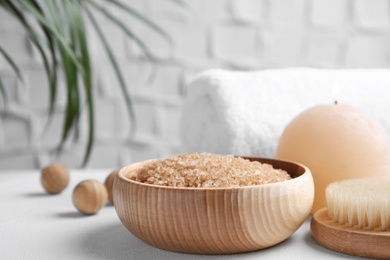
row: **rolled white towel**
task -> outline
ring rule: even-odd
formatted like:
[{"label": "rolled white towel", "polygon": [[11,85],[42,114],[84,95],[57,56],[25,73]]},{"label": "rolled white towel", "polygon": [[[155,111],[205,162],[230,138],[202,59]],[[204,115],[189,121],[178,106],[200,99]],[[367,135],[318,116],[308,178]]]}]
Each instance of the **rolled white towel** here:
[{"label": "rolled white towel", "polygon": [[180,128],[184,152],[205,152],[253,156],[274,157],[278,140],[287,124],[297,115],[304,110],[315,105],[335,102],[352,105],[365,111],[376,119],[390,134],[390,70],[384,69],[359,69],[337,70],[306,68],[290,68],[250,72],[219,70],[210,70],[200,73],[188,86],[187,96],[184,103]]}]

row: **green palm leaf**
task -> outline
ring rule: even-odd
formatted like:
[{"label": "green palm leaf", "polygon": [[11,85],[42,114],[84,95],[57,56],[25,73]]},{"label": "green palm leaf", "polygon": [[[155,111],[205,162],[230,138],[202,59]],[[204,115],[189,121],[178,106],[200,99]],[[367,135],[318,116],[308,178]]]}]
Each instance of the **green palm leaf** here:
[{"label": "green palm leaf", "polygon": [[149,60],[153,60],[154,58],[146,44],[135,34],[122,22],[114,16],[106,9],[96,4],[95,4],[93,0],[87,0],[93,7],[104,15],[121,29],[122,29],[127,36],[136,42],[136,43],[143,51],[146,56]]},{"label": "green palm leaf", "polygon": [[22,81],[22,79],[21,72],[19,68],[15,62],[1,46],[0,47],[0,52],[12,68],[15,72],[18,78]]},{"label": "green palm leaf", "polygon": [[69,5],[67,10],[73,15],[74,27],[73,29],[75,34],[74,37],[78,47],[81,55],[81,56],[85,58],[81,60],[84,69],[82,74],[84,85],[84,89],[86,94],[89,124],[88,139],[85,156],[82,165],[85,166],[88,160],[92,148],[94,136],[94,117],[92,85],[92,76],[88,46],[84,24],[83,16],[82,12],[82,6],[76,1],[74,1],[74,5]]},{"label": "green palm leaf", "polygon": [[3,83],[0,77],[0,94],[2,95],[0,95],[3,99],[4,103],[4,110],[8,109],[7,108],[8,101],[7,94],[5,90],[4,84]]},{"label": "green palm leaf", "polygon": [[[124,32],[126,36],[137,44],[149,60],[154,59],[151,51],[145,42],[124,23],[110,12],[108,8],[104,8],[94,0],[0,0],[0,6],[14,17],[18,23],[22,25],[32,43],[37,49],[39,54],[42,58],[44,68],[49,86],[49,109],[48,124],[55,109],[58,84],[58,73],[63,73],[66,86],[66,95],[65,114],[60,142],[57,148],[58,153],[62,150],[67,140],[73,135],[77,139],[79,131],[79,122],[85,105],[88,121],[88,135],[82,165],[85,166],[90,156],[94,140],[94,109],[92,71],[84,15],[86,14],[104,47],[119,83],[128,111],[132,125],[131,132],[135,130],[135,117],[130,94],[116,58],[108,40],[91,10],[101,13],[112,23]],[[140,13],[124,2],[117,0],[105,0],[105,3],[123,11],[144,24],[165,40],[172,46],[173,42],[168,33],[157,24]],[[21,70],[8,53],[0,45],[0,53],[10,65],[22,82]],[[0,77],[0,95],[6,103],[7,97],[4,85]],[[180,6],[188,7],[183,0],[169,0]],[[38,27],[31,25],[30,20],[35,20]]]},{"label": "green palm leaf", "polygon": [[[49,48],[49,52],[51,57],[51,70],[48,70],[48,69],[45,62],[45,66],[49,82],[50,99],[49,100],[49,117],[48,124],[50,123],[50,119],[51,119],[54,112],[54,106],[56,102],[57,88],[57,66],[58,68],[55,49],[54,38],[50,33],[48,29],[41,23],[39,23],[40,27],[42,30],[44,34]],[[41,14],[44,14],[43,10],[37,1],[33,0],[32,1],[33,5],[36,7]],[[43,58],[45,61],[44,57]]]},{"label": "green palm leaf", "polygon": [[23,7],[27,9],[30,13],[32,15],[44,26],[51,32],[58,42],[59,44],[64,50],[71,60],[76,66],[81,72],[83,69],[80,63],[75,54],[67,43],[66,40],[62,34],[55,28],[45,16],[41,14],[37,8],[33,5],[31,1],[27,0],[19,0]]},{"label": "green palm leaf", "polygon": [[[50,64],[47,56],[44,50],[44,46],[43,45],[39,35],[31,26],[26,19],[24,14],[18,8],[18,7],[11,2],[5,2],[5,5],[10,12],[19,20],[20,24],[24,27],[28,34],[32,42],[39,52],[42,58],[47,77],[48,79],[50,95],[49,106],[49,120],[53,113],[55,100],[56,88],[56,72],[55,74],[56,67],[54,51],[52,47],[50,52],[52,63]],[[38,3],[34,1],[33,2],[37,9],[42,13],[41,9]],[[45,34],[48,39],[50,34],[46,32]],[[44,31],[46,30],[41,24],[41,26]],[[53,66],[50,65],[53,64]]]},{"label": "green palm leaf", "polygon": [[134,121],[135,116],[132,105],[131,99],[129,94],[123,77],[116,59],[110,47],[108,42],[94,16],[89,10],[88,8],[84,8],[95,29],[98,34],[109,57],[111,63],[117,76],[123,95],[125,99],[129,114],[133,122],[132,132],[133,131],[134,133],[135,127],[135,119]]},{"label": "green palm leaf", "polygon": [[[163,29],[155,23],[138,12],[134,9],[127,5],[117,0],[106,0],[109,2],[123,10],[127,12],[135,18],[142,22],[151,28],[161,36],[167,40],[170,44],[172,44],[172,40],[168,33],[166,33],[164,29]],[[92,4],[94,4],[94,0],[87,0]],[[178,1],[181,2],[183,1]]]}]

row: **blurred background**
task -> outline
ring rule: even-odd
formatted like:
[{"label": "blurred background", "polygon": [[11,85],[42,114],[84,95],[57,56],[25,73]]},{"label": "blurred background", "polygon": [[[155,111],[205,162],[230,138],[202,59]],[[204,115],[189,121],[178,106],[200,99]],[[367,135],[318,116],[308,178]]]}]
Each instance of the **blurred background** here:
[{"label": "blurred background", "polygon": [[[172,45],[162,37],[129,14],[107,5],[107,9],[142,38],[155,58],[152,62],[146,58],[141,49],[116,26],[106,21],[104,17],[97,17],[117,59],[132,99],[136,121],[129,120],[125,102],[113,69],[103,49],[101,41],[93,30],[88,30],[88,41],[93,71],[93,91],[95,115],[95,132],[93,148],[86,168],[118,168],[136,161],[182,153],[179,132],[179,126],[181,109],[186,92],[186,85],[198,72],[212,68],[219,68],[235,70],[258,70],[291,67],[348,68],[368,68],[389,67],[390,35],[390,0],[384,0],[204,0],[187,0],[184,7],[174,1],[152,0],[128,0],[128,5],[163,28],[172,38]],[[0,77],[7,95],[7,109],[0,103],[0,170],[15,169],[38,169],[52,162],[61,162],[74,169],[81,166],[87,141],[87,116],[82,112],[78,139],[65,143],[63,152],[56,155],[56,148],[61,140],[66,102],[66,86],[63,78],[59,78],[58,97],[50,127],[44,128],[48,115],[49,87],[41,57],[16,19],[0,7],[0,44],[13,58],[24,75],[22,83],[4,57],[0,55]],[[138,126],[132,135],[131,130],[134,123]]]}]

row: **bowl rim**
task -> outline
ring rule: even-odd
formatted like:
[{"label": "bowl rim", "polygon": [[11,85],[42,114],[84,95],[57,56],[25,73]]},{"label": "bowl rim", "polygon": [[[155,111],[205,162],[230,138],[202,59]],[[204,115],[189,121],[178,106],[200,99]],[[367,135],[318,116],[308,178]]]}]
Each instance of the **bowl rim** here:
[{"label": "bowl rim", "polygon": [[[303,168],[304,172],[299,176],[293,177],[289,180],[275,182],[271,183],[252,185],[243,186],[223,187],[184,187],[168,186],[152,184],[139,182],[128,178],[123,175],[129,171],[126,170],[139,164],[142,164],[155,161],[165,159],[163,158],[146,160],[137,162],[121,168],[118,172],[117,177],[124,181],[125,181],[131,184],[154,188],[173,190],[195,190],[204,191],[231,190],[252,189],[258,187],[274,186],[285,185],[294,181],[298,181],[298,179],[301,179],[309,174],[311,175],[311,172],[309,168],[303,164],[292,161],[263,157],[246,156],[234,156],[239,157],[250,160],[257,159],[263,159],[271,161],[277,161],[291,164]],[[291,176],[289,172],[287,173]]]}]

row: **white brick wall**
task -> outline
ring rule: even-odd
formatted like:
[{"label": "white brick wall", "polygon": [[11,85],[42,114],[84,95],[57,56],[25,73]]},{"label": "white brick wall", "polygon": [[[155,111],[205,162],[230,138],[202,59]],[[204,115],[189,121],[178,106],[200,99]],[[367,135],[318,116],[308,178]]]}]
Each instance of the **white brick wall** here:
[{"label": "white brick wall", "polygon": [[314,26],[321,27],[330,27],[333,29],[337,27],[344,27],[348,19],[348,0],[330,0],[326,1],[322,0],[313,0],[309,5],[309,10],[308,16],[310,20],[309,20]]},{"label": "white brick wall", "polygon": [[285,30],[286,28],[291,29],[295,31],[303,29],[305,20],[305,13],[307,5],[305,0],[293,0],[295,1],[287,0],[274,0],[269,2],[269,22],[271,26],[271,29],[276,30],[280,28]]},{"label": "white brick wall", "polygon": [[215,40],[214,46],[215,58],[230,64],[235,64],[249,65],[256,66],[260,59],[258,50],[259,44],[257,32],[256,28],[247,26],[239,25],[232,25],[231,23],[216,27],[213,33]]},{"label": "white brick wall", "polygon": [[355,21],[356,21],[356,25],[362,28],[374,30],[378,30],[382,29],[386,30],[390,29],[390,21],[389,17],[390,13],[390,2],[387,0],[376,0],[374,5],[372,1],[366,0],[357,0],[355,7],[356,16]]},{"label": "white brick wall", "polygon": [[[389,67],[390,0],[192,0],[187,1],[190,8],[184,9],[164,0],[131,0],[129,4],[166,29],[175,43],[171,50],[166,41],[120,10],[110,9],[144,39],[158,59],[154,64],[147,62],[139,49],[116,28],[106,22],[104,27],[117,56],[133,99],[137,128],[134,136],[129,135],[132,124],[129,119],[119,86],[103,52],[95,33],[90,32],[89,37],[94,65],[96,124],[96,142],[88,166],[92,168],[116,168],[138,161],[180,153],[181,149],[178,128],[183,97],[186,92],[185,85],[196,72],[215,67],[230,69],[262,69],[266,68],[308,66],[335,68],[356,67]],[[0,169],[18,169],[39,168],[51,162],[59,161],[73,168],[80,165],[86,139],[86,122],[81,123],[81,135],[77,143],[68,143],[63,153],[56,156],[55,149],[61,135],[65,100],[65,88],[62,82],[58,105],[51,124],[44,132],[44,126],[47,119],[48,89],[42,63],[23,31],[8,14],[0,9],[0,45],[10,52],[23,70],[25,85],[20,83],[5,61],[0,56],[0,77],[5,86],[9,102],[7,111],[4,110],[4,101],[0,98]]]}]

